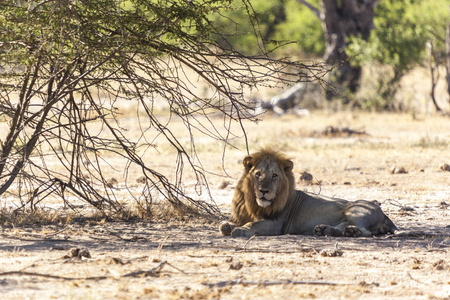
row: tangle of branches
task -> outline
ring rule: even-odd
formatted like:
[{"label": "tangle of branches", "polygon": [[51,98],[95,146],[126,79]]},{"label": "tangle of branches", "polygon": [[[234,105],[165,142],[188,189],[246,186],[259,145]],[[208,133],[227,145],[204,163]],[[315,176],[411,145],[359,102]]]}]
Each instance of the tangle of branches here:
[{"label": "tangle of branches", "polygon": [[[104,166],[115,167],[102,153],[108,153],[125,161],[124,174],[131,166],[137,167],[145,178],[145,186],[138,195],[130,191],[131,198],[149,205],[157,194],[176,206],[190,203],[206,213],[214,214],[218,212],[216,205],[193,199],[181,188],[183,168],[190,167],[200,185],[206,186],[204,169],[194,162],[196,155],[193,130],[197,130],[226,145],[234,133],[230,131],[232,123],[240,124],[241,134],[245,137],[242,119],[258,119],[253,113],[254,104],[245,97],[244,91],[253,87],[282,83],[290,84],[300,81],[322,80],[325,72],[322,64],[294,62],[283,58],[275,60],[260,42],[261,55],[249,57],[241,54],[225,43],[226,39],[214,25],[209,16],[220,15],[230,7],[229,1],[204,0],[200,1],[176,0],[161,1],[143,0],[122,1],[114,0],[73,0],[19,1],[5,0],[0,5],[0,120],[8,128],[0,133],[0,195],[19,197],[23,206],[35,207],[39,202],[51,195],[63,200],[66,205],[72,206],[72,199],[80,199],[99,209],[106,209],[112,213],[120,212],[122,207],[104,174]],[[177,154],[177,175],[175,180],[170,180],[150,166],[148,157],[144,158],[142,149],[154,147],[151,141],[143,133],[150,129],[168,141]],[[133,138],[120,126],[116,106],[121,101],[135,105],[138,110],[141,134]],[[186,127],[190,140],[189,150],[167,126],[175,118],[182,120]],[[222,115],[226,129],[225,135],[207,124],[212,112]],[[169,116],[159,117],[154,110],[159,100],[169,106]],[[242,0],[257,34],[257,20],[248,0]],[[211,92],[206,96],[192,88],[199,81],[203,81]],[[57,161],[58,168],[54,168],[52,161]]]}]

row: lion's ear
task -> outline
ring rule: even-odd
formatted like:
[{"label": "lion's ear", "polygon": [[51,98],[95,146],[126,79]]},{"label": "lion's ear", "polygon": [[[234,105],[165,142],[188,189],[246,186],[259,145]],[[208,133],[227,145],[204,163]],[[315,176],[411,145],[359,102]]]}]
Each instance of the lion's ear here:
[{"label": "lion's ear", "polygon": [[284,163],[284,168],[283,168],[285,173],[288,173],[292,172],[294,164],[293,163],[291,160],[285,160]]},{"label": "lion's ear", "polygon": [[243,164],[246,171],[249,171],[253,166],[252,162],[253,158],[253,157],[249,155],[247,156],[243,159]]}]

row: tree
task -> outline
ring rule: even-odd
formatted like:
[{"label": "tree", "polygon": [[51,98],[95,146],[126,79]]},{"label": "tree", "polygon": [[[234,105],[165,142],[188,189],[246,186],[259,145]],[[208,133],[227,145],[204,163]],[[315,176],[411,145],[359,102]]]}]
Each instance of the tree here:
[{"label": "tree", "polygon": [[353,64],[352,63],[346,50],[350,37],[358,37],[365,41],[369,39],[371,30],[374,28],[374,17],[375,9],[380,0],[369,0],[365,1],[347,0],[340,1],[330,0],[319,0],[320,9],[313,5],[311,1],[301,0],[296,0],[309,8],[321,20],[326,42],[326,46],[324,58],[327,63],[337,65],[335,75],[335,82],[343,89],[347,89],[353,93],[359,89],[361,74],[361,66]]},{"label": "tree", "polygon": [[368,101],[375,103],[375,109],[394,109],[394,97],[399,87],[400,81],[409,71],[418,66],[422,66],[429,61],[430,52],[426,51],[428,44],[431,48],[431,61],[432,81],[440,69],[433,67],[442,64],[445,56],[445,38],[447,25],[449,21],[448,7],[450,7],[450,1],[446,0],[433,1],[389,0],[383,0],[376,9],[375,28],[372,32],[370,39],[366,41],[356,37],[352,39],[350,44],[347,48],[348,53],[354,56],[353,64],[364,65],[370,64],[384,66],[379,75],[373,74],[371,81],[376,83],[376,98]]},{"label": "tree", "polygon": [[[442,109],[436,98],[436,87],[438,83],[440,77],[440,73],[439,68],[441,64],[445,65],[446,74],[445,78],[447,85],[447,94],[450,96],[450,28],[450,23],[448,23],[445,34],[445,38],[441,38],[440,36],[436,35],[428,44],[430,52],[430,60],[429,67],[430,65],[431,85],[431,89],[430,94],[432,102],[435,108],[438,112],[444,113],[444,109]],[[445,52],[442,48],[440,49],[435,47],[435,39],[445,42]],[[450,98],[449,96],[448,100],[450,104]]]},{"label": "tree", "polygon": [[[227,40],[211,20],[213,15],[219,15],[230,6],[228,0],[206,0],[202,1],[174,0],[161,1],[145,0],[122,1],[116,0],[77,0],[13,1],[1,1],[0,8],[0,118],[9,125],[8,131],[1,135],[0,172],[0,195],[13,194],[11,187],[17,183],[16,195],[22,200],[22,207],[32,207],[50,195],[55,195],[70,206],[72,197],[86,201],[96,208],[112,214],[121,214],[125,209],[101,171],[114,162],[104,160],[100,154],[105,152],[126,161],[123,171],[125,175],[131,166],[137,166],[145,177],[145,187],[139,195],[129,192],[141,209],[149,214],[154,195],[161,195],[175,207],[190,203],[206,213],[217,213],[215,205],[189,198],[181,187],[184,166],[189,166],[196,176],[200,186],[207,187],[203,169],[195,163],[196,155],[193,139],[189,150],[178,140],[165,121],[154,112],[154,104],[160,98],[170,106],[170,118],[179,118],[185,123],[189,137],[196,128],[226,145],[230,133],[222,134],[218,131],[210,131],[198,117],[210,118],[209,110],[220,112],[227,124],[245,119],[257,120],[257,116],[252,115],[253,104],[245,100],[244,89],[262,84],[299,81],[298,70],[309,69],[316,80],[323,76],[323,66],[273,59],[267,55],[245,56],[229,46],[225,48],[215,40]],[[151,129],[166,139],[177,152],[177,177],[173,183],[156,170],[152,169],[144,159],[145,149],[153,147],[152,142],[146,140],[143,132]],[[136,141],[129,139],[119,123],[116,106],[118,100],[132,101],[138,105],[138,115],[144,115],[145,122],[141,122],[142,133]],[[189,70],[216,92],[212,99],[192,91],[190,80],[182,75]],[[250,3],[242,0],[250,19],[255,20]],[[56,159],[61,167],[54,170],[48,162]],[[305,75],[299,80],[310,80],[314,78]],[[244,138],[245,130],[241,125]]]}]

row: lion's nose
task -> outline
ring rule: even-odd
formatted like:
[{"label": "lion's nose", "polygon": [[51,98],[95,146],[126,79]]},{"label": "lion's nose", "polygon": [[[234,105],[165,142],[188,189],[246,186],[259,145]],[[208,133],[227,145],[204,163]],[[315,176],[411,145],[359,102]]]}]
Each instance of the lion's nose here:
[{"label": "lion's nose", "polygon": [[260,189],[260,192],[264,197],[268,192],[269,194],[270,190],[266,190]]}]

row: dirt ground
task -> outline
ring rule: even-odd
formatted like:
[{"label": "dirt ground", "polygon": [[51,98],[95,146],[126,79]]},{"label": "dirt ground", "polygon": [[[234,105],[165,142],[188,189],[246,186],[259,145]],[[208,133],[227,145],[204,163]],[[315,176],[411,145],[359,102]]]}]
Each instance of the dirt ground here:
[{"label": "dirt ground", "polygon": [[[0,235],[0,293],[2,299],[313,299],[450,299],[450,171],[446,170],[445,164],[450,165],[450,118],[434,115],[382,114],[351,112],[312,112],[308,118],[266,116],[259,124],[246,123],[250,152],[264,145],[276,146],[293,159],[298,189],[354,200],[359,199],[378,200],[386,213],[404,233],[403,235],[367,238],[349,238],[298,236],[255,237],[250,239],[224,237],[219,235],[217,226],[220,219],[162,223],[154,222],[74,222],[58,225],[33,225],[17,227],[2,223]],[[240,161],[246,153],[242,139],[236,139],[236,149],[228,149],[223,159],[220,145],[207,139],[199,139],[197,145],[200,162],[216,175],[208,175],[212,197],[225,215],[229,214],[233,189],[241,171]],[[170,175],[175,155],[160,142],[158,151],[151,153],[152,166]],[[312,174],[312,181],[300,180],[303,171]],[[187,173],[185,188],[193,187],[195,183]],[[126,119],[121,126],[128,126]]]}]

